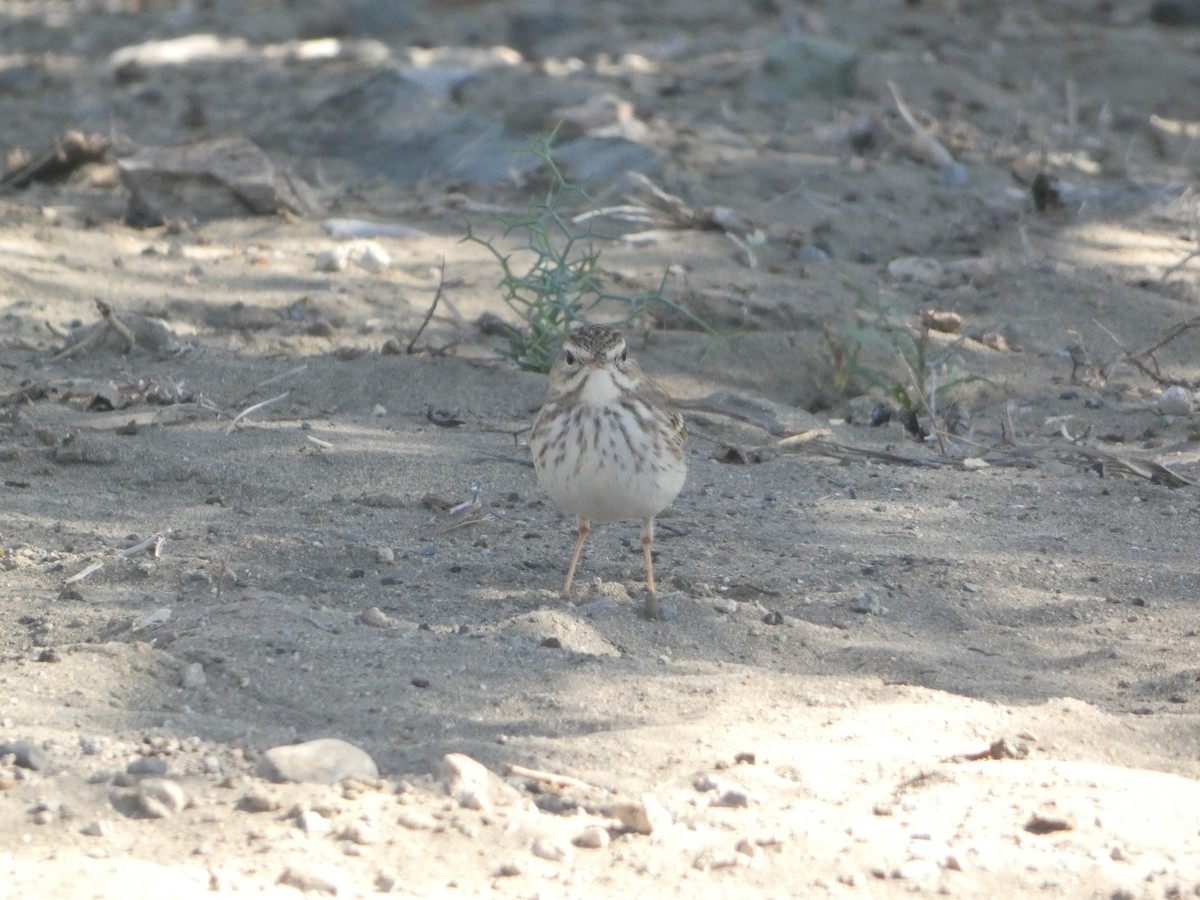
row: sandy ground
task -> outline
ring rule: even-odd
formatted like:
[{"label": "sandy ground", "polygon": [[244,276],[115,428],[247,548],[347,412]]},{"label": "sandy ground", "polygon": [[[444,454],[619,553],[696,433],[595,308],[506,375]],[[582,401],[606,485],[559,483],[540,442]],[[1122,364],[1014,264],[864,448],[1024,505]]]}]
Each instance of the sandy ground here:
[{"label": "sandy ground", "polygon": [[[13,897],[364,896],[642,897],[951,896],[1175,897],[1200,895],[1200,503],[1200,418],[1162,405],[1164,387],[1200,381],[1196,320],[1200,289],[1194,197],[1200,30],[1156,27],[1139,11],[1088,3],[693,4],[597,4],[545,38],[545,64],[519,63],[463,89],[459,101],[528,120],[527,102],[606,91],[630,102],[661,162],[653,179],[697,208],[727,206],[762,233],[677,228],[655,242],[606,245],[600,266],[618,291],[649,291],[668,268],[667,294],[716,328],[710,336],[655,308],[629,330],[641,364],[685,404],[692,436],[688,485],[660,522],[657,569],[673,619],[644,621],[636,524],[598,529],[583,559],[575,605],[557,600],[573,526],[539,491],[523,442],[545,378],[516,368],[475,324],[483,313],[507,316],[485,248],[459,242],[467,226],[499,236],[494,210],[521,210],[545,183],[517,178],[490,184],[403,183],[290,152],[275,111],[370,78],[378,59],[221,63],[127,80],[108,69],[118,47],[199,31],[244,36],[250,49],[369,27],[383,47],[491,45],[525,4],[415,5],[402,23],[368,23],[316,3],[145,5],[2,3],[7,149],[37,150],[68,128],[122,135],[142,145],[231,133],[253,135],[277,164],[311,180],[317,210],[137,230],[122,221],[127,197],[110,161],[0,196],[0,742],[44,751],[37,768],[0,764],[0,894]],[[926,308],[960,314],[961,334],[930,333],[927,354],[973,424],[942,447],[865,419],[890,386],[911,384],[896,355]],[[859,48],[859,85],[850,97],[765,101],[752,88],[769,43],[794,29]],[[367,750],[381,774],[332,786],[268,783],[258,766],[267,748],[331,736]],[[420,236],[376,238],[392,261],[382,270],[318,271],[315,257],[338,244],[319,223],[332,215],[406,224]],[[59,359],[68,329],[99,320],[95,299],[169,327],[174,342],[124,353],[117,339]],[[500,776],[478,810],[446,793],[443,757],[467,754]],[[886,86],[889,80],[968,176],[962,184],[920,154]],[[150,768],[181,792],[180,808],[156,819],[135,799]],[[1029,185],[1039,170],[1058,177],[1064,204],[1038,213]],[[620,824],[622,802],[654,812],[648,835]],[[408,354],[445,262],[444,303]],[[558,783],[510,775],[512,765],[563,776]],[[158,551],[122,552],[162,532]],[[287,394],[238,422],[242,409]]]}]

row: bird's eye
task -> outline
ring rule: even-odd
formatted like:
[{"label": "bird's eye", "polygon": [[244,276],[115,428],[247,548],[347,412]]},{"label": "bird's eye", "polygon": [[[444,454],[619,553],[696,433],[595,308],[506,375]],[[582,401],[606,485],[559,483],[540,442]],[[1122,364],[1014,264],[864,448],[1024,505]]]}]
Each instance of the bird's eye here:
[{"label": "bird's eye", "polygon": [[569,350],[564,350],[563,354],[565,363],[569,367],[574,367],[577,363],[577,359],[574,353]]},{"label": "bird's eye", "polygon": [[623,348],[619,357],[620,362],[625,362],[628,357],[628,352],[626,348]]}]

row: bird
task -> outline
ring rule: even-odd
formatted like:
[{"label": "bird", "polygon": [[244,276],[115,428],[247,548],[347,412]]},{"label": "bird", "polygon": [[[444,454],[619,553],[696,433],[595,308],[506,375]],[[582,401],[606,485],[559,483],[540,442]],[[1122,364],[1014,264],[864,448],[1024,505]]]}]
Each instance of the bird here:
[{"label": "bird", "polygon": [[687,468],[685,422],[666,396],[642,372],[618,327],[588,323],[569,332],[549,372],[547,396],[534,420],[528,443],[540,485],[559,507],[577,517],[577,538],[560,595],[564,602],[571,599],[573,582],[583,547],[593,524],[639,519],[648,593],[644,613],[648,619],[663,618],[656,592],[652,552],[655,518],[674,501],[685,483]]}]

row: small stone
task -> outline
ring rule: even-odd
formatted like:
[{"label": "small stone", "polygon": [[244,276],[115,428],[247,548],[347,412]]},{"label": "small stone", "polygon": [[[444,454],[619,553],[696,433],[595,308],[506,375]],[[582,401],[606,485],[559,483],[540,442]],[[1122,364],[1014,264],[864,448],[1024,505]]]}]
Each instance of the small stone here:
[{"label": "small stone", "polygon": [[82,835],[93,837],[109,837],[112,833],[112,826],[109,821],[99,819],[91,822],[79,830]]},{"label": "small stone", "polygon": [[1055,832],[1073,830],[1075,826],[1071,818],[1057,812],[1039,811],[1034,813],[1026,823],[1024,829],[1033,834],[1050,834]]},{"label": "small stone", "polygon": [[99,755],[102,751],[102,745],[101,741],[98,737],[90,736],[80,736],[79,741],[79,746],[81,751],[84,755],[91,756]]},{"label": "small stone", "polygon": [[461,807],[482,811],[490,811],[494,805],[493,788],[500,790],[507,788],[506,794],[515,794],[515,790],[508,786],[485,767],[470,757],[463,754],[451,753],[443,757],[444,779],[447,792]]},{"label": "small stone", "polygon": [[767,47],[761,70],[753,83],[753,90],[758,97],[771,103],[781,103],[816,94],[827,97],[843,97],[853,95],[857,86],[858,51],[852,46],[828,39],[807,35],[798,31],[772,43]]},{"label": "small stone", "polygon": [[944,266],[937,260],[932,258],[911,256],[894,259],[889,262],[887,268],[889,276],[898,281],[904,281],[935,286],[941,283],[945,275]]},{"label": "small stone", "polygon": [[340,838],[356,845],[363,846],[379,843],[380,836],[377,830],[365,821],[358,820],[345,825],[340,834]]},{"label": "small stone", "polygon": [[878,595],[873,592],[865,592],[856,596],[851,603],[851,609],[856,612],[864,614],[878,615],[883,616],[888,610],[883,605]]},{"label": "small stone", "polygon": [[169,763],[166,758],[159,756],[141,756],[131,761],[126,768],[126,774],[141,776],[162,776],[169,773]]},{"label": "small stone", "polygon": [[575,846],[586,849],[602,849],[608,846],[611,840],[608,830],[598,825],[592,825],[587,827],[573,838],[572,842]]},{"label": "small stone", "polygon": [[390,620],[386,614],[377,607],[371,607],[360,614],[360,621],[367,626],[378,628],[387,628],[390,624]]},{"label": "small stone", "polygon": [[270,780],[324,784],[333,784],[352,777],[378,778],[377,764],[366,752],[348,742],[333,738],[314,740],[298,744],[277,746],[264,752],[259,768],[262,775]]},{"label": "small stone", "polygon": [[395,558],[394,551],[388,547],[380,547],[375,550],[376,561],[381,564],[389,564],[393,562]]},{"label": "small stone", "polygon": [[434,830],[439,827],[439,822],[431,816],[415,810],[405,809],[400,812],[397,817],[397,824],[410,830]]},{"label": "small stone", "polygon": [[793,256],[796,261],[805,264],[814,264],[829,261],[829,255],[826,251],[815,245],[811,244],[805,244],[796,249]]},{"label": "small stone", "polygon": [[901,864],[895,871],[895,877],[900,879],[917,881],[933,879],[938,877],[940,869],[938,865],[934,860],[926,859],[910,859]]},{"label": "small stone", "polygon": [[751,859],[757,859],[762,856],[763,852],[761,846],[756,842],[749,838],[743,837],[737,843],[735,849],[738,854],[745,856]]},{"label": "small stone", "polygon": [[223,773],[223,766],[220,759],[214,755],[204,756],[202,763],[204,773],[210,775],[219,775]]},{"label": "small stone", "polygon": [[1180,385],[1173,385],[1162,392],[1157,399],[1156,404],[1158,412],[1163,415],[1176,416],[1186,416],[1192,413],[1194,401],[1190,391]]},{"label": "small stone", "polygon": [[737,808],[748,807],[750,800],[749,795],[744,789],[737,787],[727,787],[713,805],[718,806],[732,808]]},{"label": "small stone", "polygon": [[614,804],[610,811],[613,817],[620,821],[623,827],[641,834],[650,834],[672,824],[672,817],[652,793],[644,793],[639,801],[624,801]]},{"label": "small stone", "polygon": [[377,243],[373,241],[361,241],[354,244],[350,252],[350,257],[358,266],[371,273],[378,273],[388,268],[391,264],[390,255]]},{"label": "small stone", "polygon": [[569,858],[572,852],[570,845],[566,845],[556,838],[544,837],[536,840],[531,849],[534,856],[554,862],[560,862]]},{"label": "small stone", "polygon": [[48,754],[41,748],[29,741],[23,740],[0,743],[0,756],[12,755],[16,766],[35,771],[46,772],[50,767],[50,760]]},{"label": "small stone", "polygon": [[197,662],[193,662],[184,668],[181,678],[182,687],[187,690],[195,690],[206,686],[206,677],[202,663]]},{"label": "small stone", "polygon": [[245,794],[238,803],[238,808],[244,811],[254,813],[269,812],[277,810],[281,807],[281,800],[275,795],[266,791],[255,789]]},{"label": "small stone", "polygon": [[341,272],[347,268],[350,258],[349,248],[341,246],[318,252],[315,258],[315,269],[320,272]]},{"label": "small stone", "polygon": [[138,804],[143,813],[151,818],[168,818],[188,808],[189,800],[183,788],[174,781],[158,778],[146,778],[138,784]]},{"label": "small stone", "polygon": [[313,810],[304,810],[297,818],[297,825],[304,832],[311,835],[322,835],[330,833],[333,827],[329,820],[319,813]]},{"label": "small stone", "polygon": [[302,869],[294,866],[287,866],[277,880],[277,884],[287,885],[301,892],[311,892],[336,896],[340,889],[340,877],[335,873],[306,868]]},{"label": "small stone", "polygon": [[374,885],[377,892],[382,893],[388,893],[392,891],[398,883],[398,879],[390,873],[381,873],[377,874],[374,880]]}]

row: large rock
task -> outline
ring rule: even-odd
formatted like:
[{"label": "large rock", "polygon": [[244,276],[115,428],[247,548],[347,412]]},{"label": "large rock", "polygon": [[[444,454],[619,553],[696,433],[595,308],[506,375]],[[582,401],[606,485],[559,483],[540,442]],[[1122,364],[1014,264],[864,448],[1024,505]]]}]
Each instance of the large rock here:
[{"label": "large rock", "polygon": [[121,180],[130,193],[129,218],[134,224],[152,226],[173,219],[189,221],[273,214],[290,207],[277,183],[274,165],[259,147],[244,137],[229,136],[177,145],[147,147],[117,162]]},{"label": "large rock", "polygon": [[365,751],[341,739],[326,738],[314,740],[299,744],[278,746],[265,751],[259,769],[263,776],[275,781],[283,781],[333,784],[352,777],[376,778],[379,774],[376,763]]}]

